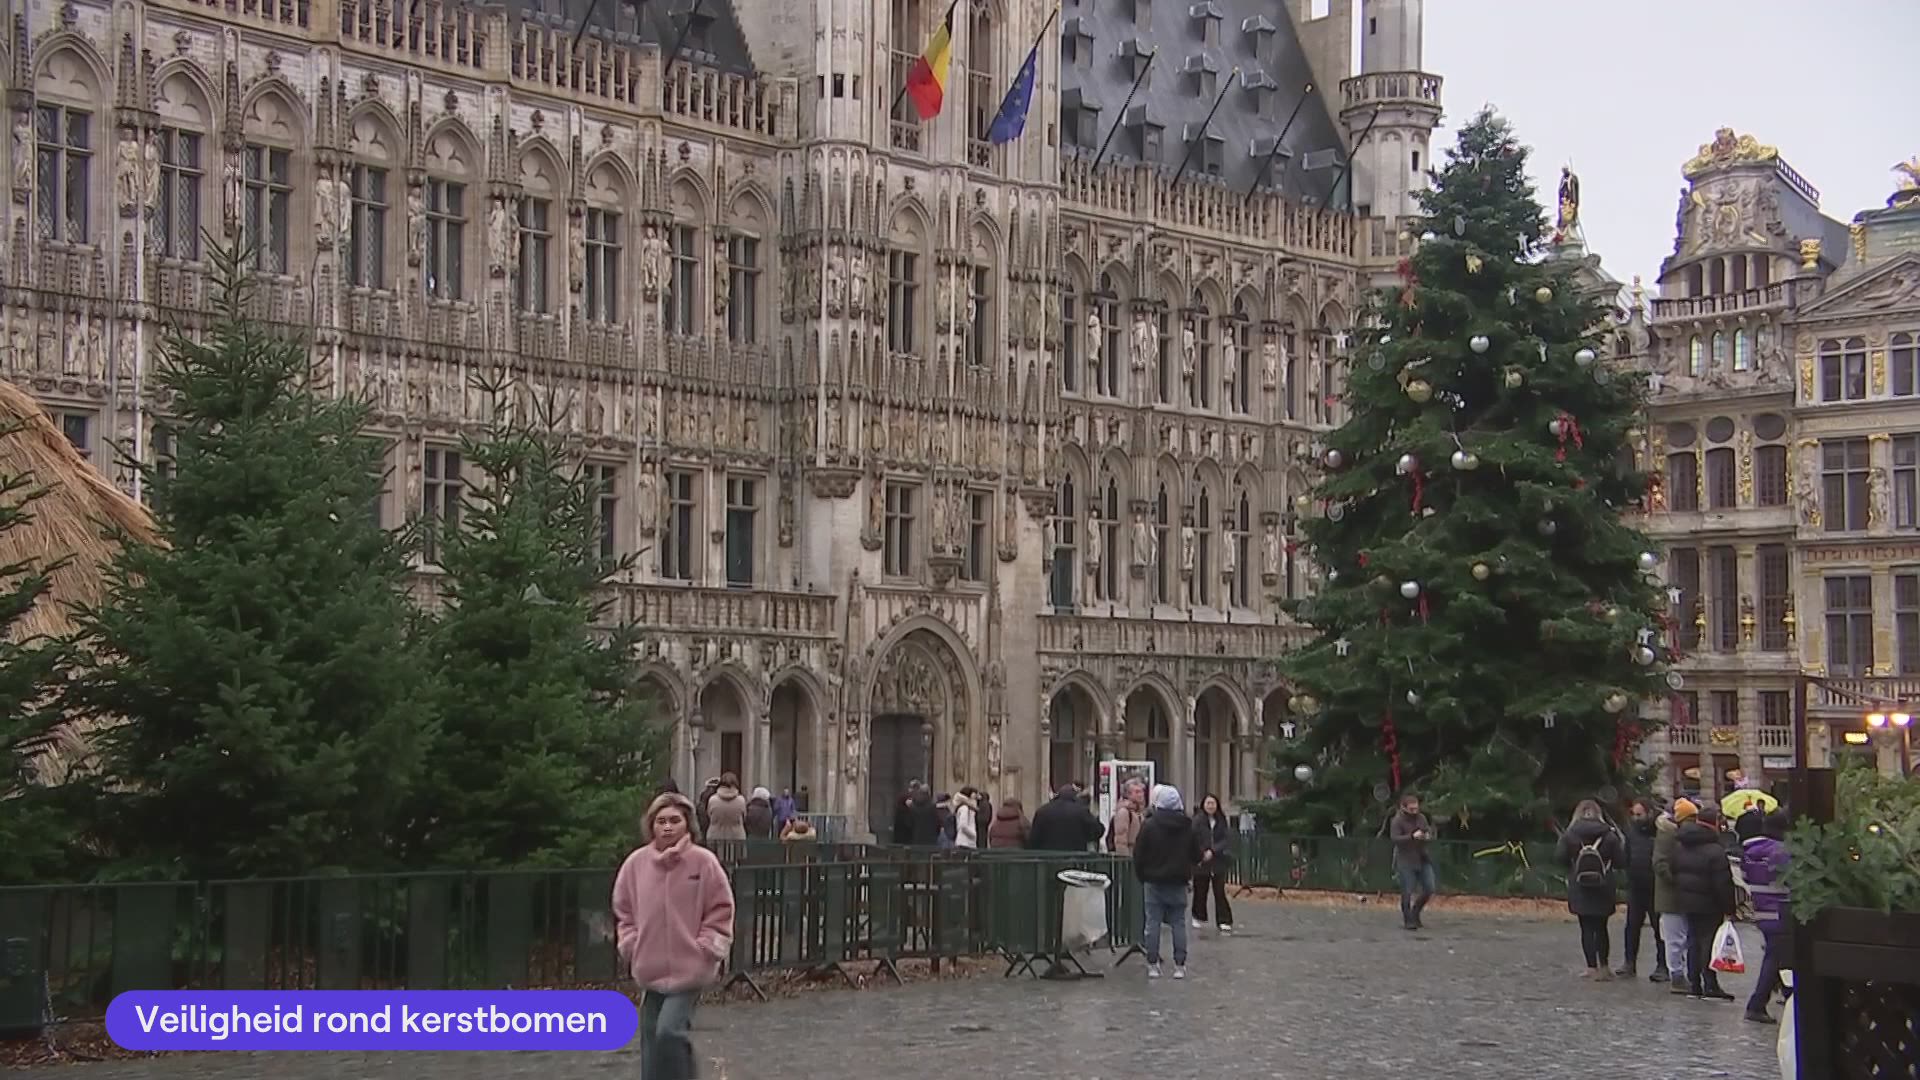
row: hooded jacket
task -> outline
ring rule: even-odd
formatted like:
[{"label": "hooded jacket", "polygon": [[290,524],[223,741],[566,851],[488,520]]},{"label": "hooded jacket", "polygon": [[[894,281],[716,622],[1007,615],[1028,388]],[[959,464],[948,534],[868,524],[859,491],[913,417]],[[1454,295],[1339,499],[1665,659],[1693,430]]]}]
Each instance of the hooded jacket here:
[{"label": "hooded jacket", "polygon": [[707,802],[708,827],[707,836],[708,841],[744,841],[747,837],[746,821],[747,801],[736,787],[722,785]]},{"label": "hooded jacket", "polygon": [[1691,915],[1731,916],[1735,911],[1736,897],[1731,868],[1725,847],[1717,829],[1695,820],[1679,825],[1675,835],[1675,848],[1669,861],[1674,890],[1673,899],[1679,912]]},{"label": "hooded jacket", "polygon": [[[734,930],[734,903],[731,886],[723,866],[713,852],[692,843],[692,832],[665,850],[648,843],[629,855],[614,878],[611,907],[615,919],[617,951],[632,978],[641,988],[670,993],[712,986],[731,948]],[[660,809],[672,802],[691,816],[692,804],[680,795],[668,793],[655,799],[644,820],[650,823]]]},{"label": "hooded jacket", "polygon": [[1649,818],[1643,821],[1630,821],[1624,833],[1625,853],[1625,869],[1629,888],[1633,893],[1650,895],[1654,888],[1653,851],[1657,835],[1657,818]]},{"label": "hooded jacket", "polygon": [[1571,869],[1583,847],[1598,841],[1601,857],[1611,866],[1617,866],[1624,856],[1622,841],[1618,833],[1602,819],[1582,818],[1574,821],[1562,835],[1559,845],[1559,855],[1562,863],[1569,868],[1567,898],[1569,911],[1576,916],[1610,916],[1616,908],[1616,889],[1610,873],[1605,882],[1595,885],[1583,885],[1574,878]]},{"label": "hooded jacket", "polygon": [[1765,934],[1776,934],[1785,929],[1790,896],[1781,880],[1791,860],[1786,843],[1772,837],[1761,835],[1745,841],[1742,852],[1742,869],[1755,911],[1754,924]]},{"label": "hooded jacket", "polygon": [[1664,813],[1657,818],[1651,856],[1654,876],[1654,897],[1653,910],[1658,914],[1680,914],[1672,866],[1672,857],[1677,847],[1677,833],[1678,825],[1670,814]]},{"label": "hooded jacket", "polygon": [[1123,799],[1113,812],[1106,835],[1108,847],[1115,854],[1125,856],[1131,855],[1145,819],[1145,813]]},{"label": "hooded jacket", "polygon": [[1104,835],[1104,829],[1091,811],[1070,788],[1067,794],[1058,795],[1034,813],[1027,847],[1036,850],[1067,852],[1084,852]]},{"label": "hooded jacket", "polygon": [[988,846],[993,849],[1021,849],[1026,847],[1029,835],[1029,824],[1024,814],[1022,806],[1015,800],[1007,800],[999,806],[989,827]]},{"label": "hooded jacket", "polygon": [[963,792],[955,795],[952,802],[954,823],[954,847],[971,849],[979,847],[978,810],[972,797]]},{"label": "hooded jacket", "polygon": [[[1178,793],[1169,788],[1155,788],[1154,807],[1141,826],[1133,849],[1133,862],[1137,879],[1148,885],[1186,885],[1201,862],[1203,846],[1199,831],[1181,807]],[[1164,792],[1173,792],[1170,801]]]},{"label": "hooded jacket", "polygon": [[775,818],[770,791],[762,786],[754,789],[744,813],[744,823],[748,839],[773,839],[775,835]]}]

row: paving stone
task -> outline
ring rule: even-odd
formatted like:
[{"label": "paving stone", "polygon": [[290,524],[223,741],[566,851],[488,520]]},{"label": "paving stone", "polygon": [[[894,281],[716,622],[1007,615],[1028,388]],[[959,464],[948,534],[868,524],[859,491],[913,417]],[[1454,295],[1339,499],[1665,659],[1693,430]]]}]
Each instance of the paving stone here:
[{"label": "paving stone", "polygon": [[[1102,979],[1066,983],[994,978],[806,995],[766,1003],[706,1007],[697,1015],[695,1039],[709,1077],[727,1080],[894,1080],[903,1075],[1106,1078],[1156,1076],[1329,1080],[1404,1075],[1502,1080],[1589,1080],[1594,1076],[1764,1079],[1776,1075],[1775,1030],[1743,1021],[1740,1004],[1693,1002],[1640,979],[1597,984],[1582,980],[1577,926],[1557,920],[1431,910],[1424,934],[1402,931],[1395,906],[1332,908],[1282,903],[1241,904],[1239,933],[1195,932],[1190,979],[1147,981],[1139,956]],[[26,1072],[22,1075],[109,1080],[548,1080],[638,1076],[636,1053],[605,1054],[284,1055],[192,1055]],[[1726,987],[1743,1000],[1752,975],[1724,977]],[[1749,930],[1745,944],[1756,969],[1761,943]]]}]

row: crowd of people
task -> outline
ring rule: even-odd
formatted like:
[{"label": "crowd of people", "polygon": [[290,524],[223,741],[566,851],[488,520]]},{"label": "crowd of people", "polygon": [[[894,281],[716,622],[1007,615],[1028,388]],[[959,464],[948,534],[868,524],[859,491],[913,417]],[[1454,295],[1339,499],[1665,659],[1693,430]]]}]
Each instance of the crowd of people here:
[{"label": "crowd of people", "polygon": [[[1567,906],[1578,922],[1585,978],[1600,981],[1637,977],[1643,929],[1651,928],[1653,940],[1651,982],[1668,984],[1671,993],[1694,999],[1730,1002],[1737,999],[1721,986],[1714,964],[1717,943],[1741,910],[1743,896],[1752,904],[1752,922],[1763,936],[1763,954],[1744,1016],[1763,1025],[1776,1022],[1768,1010],[1775,995],[1786,993],[1780,976],[1787,953],[1789,895],[1781,880],[1790,859],[1784,839],[1791,820],[1783,809],[1754,800],[1727,829],[1719,806],[1682,797],[1665,807],[1648,798],[1633,801],[1625,830],[1611,823],[1599,802],[1581,801],[1558,843],[1558,856],[1567,870]],[[1435,891],[1435,872],[1428,846],[1434,830],[1416,795],[1405,794],[1389,826],[1406,930],[1422,930],[1421,913]],[[1622,964],[1612,968],[1612,917],[1618,912],[1621,875],[1625,883],[1626,909]]]}]

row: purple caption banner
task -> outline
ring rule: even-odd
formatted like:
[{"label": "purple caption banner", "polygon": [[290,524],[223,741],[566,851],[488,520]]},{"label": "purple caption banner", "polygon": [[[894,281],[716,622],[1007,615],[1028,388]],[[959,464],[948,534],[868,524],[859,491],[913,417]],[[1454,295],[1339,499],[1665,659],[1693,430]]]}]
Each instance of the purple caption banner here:
[{"label": "purple caption banner", "polygon": [[612,1051],[628,1046],[637,1031],[638,1015],[630,998],[609,990],[537,990],[533,991],[131,991],[115,997],[107,1012],[107,1034],[121,1048],[143,1051]]}]

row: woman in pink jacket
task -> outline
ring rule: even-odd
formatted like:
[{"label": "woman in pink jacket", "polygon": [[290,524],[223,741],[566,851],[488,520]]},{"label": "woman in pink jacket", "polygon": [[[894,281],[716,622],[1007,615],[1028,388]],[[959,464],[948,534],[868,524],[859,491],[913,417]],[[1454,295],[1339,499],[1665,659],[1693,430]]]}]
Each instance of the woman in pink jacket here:
[{"label": "woman in pink jacket", "polygon": [[651,803],[642,822],[646,844],[629,855],[615,877],[612,900],[619,955],[643,993],[640,1020],[641,1075],[650,1080],[686,1080],[696,1076],[696,1061],[690,1038],[690,1021],[701,990],[714,985],[732,944],[735,907],[729,880],[716,855],[693,843],[693,803],[677,793],[663,793]]}]

